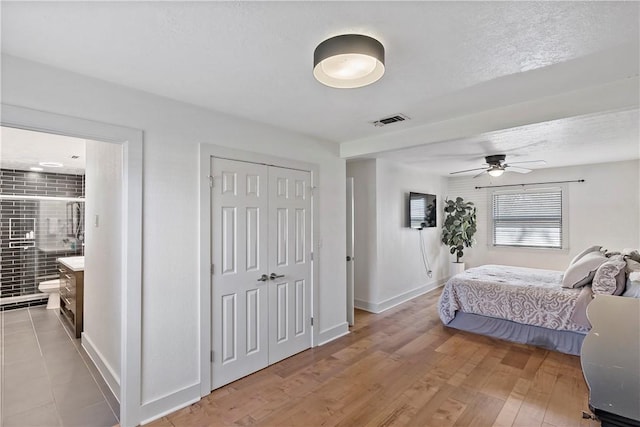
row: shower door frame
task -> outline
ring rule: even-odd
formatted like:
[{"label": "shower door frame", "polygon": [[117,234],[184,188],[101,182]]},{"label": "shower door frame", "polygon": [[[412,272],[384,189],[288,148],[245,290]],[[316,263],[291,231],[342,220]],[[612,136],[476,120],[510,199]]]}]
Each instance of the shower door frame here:
[{"label": "shower door frame", "polygon": [[122,236],[121,307],[121,335],[120,352],[121,358],[119,394],[120,412],[120,426],[137,426],[141,420],[141,355],[142,235],[142,183],[143,161],[143,131],[135,129],[6,104],[1,104],[0,125],[15,128],[61,135],[104,142],[120,144],[123,150]]}]

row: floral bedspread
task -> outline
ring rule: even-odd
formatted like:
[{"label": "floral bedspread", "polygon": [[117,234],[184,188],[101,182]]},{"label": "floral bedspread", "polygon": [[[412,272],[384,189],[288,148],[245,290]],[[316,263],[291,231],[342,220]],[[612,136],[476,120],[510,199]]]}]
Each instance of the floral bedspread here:
[{"label": "floral bedspread", "polygon": [[486,265],[478,267],[471,268],[449,279],[441,295],[438,306],[440,319],[446,324],[454,318],[456,311],[460,311],[558,330],[586,332],[590,329],[586,325],[574,324],[572,317],[581,289],[566,289],[561,286],[563,273],[559,271],[496,265]]}]

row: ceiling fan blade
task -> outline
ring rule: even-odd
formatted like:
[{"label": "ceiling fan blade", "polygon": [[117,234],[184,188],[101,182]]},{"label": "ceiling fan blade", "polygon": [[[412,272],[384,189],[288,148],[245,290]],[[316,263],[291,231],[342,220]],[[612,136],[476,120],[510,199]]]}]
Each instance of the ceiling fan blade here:
[{"label": "ceiling fan blade", "polygon": [[508,171],[525,174],[528,173],[532,172],[532,170],[530,169],[519,167],[508,165],[504,167],[509,169],[508,170]]},{"label": "ceiling fan blade", "polygon": [[475,178],[480,177],[482,175],[488,172],[486,170],[472,177]]},{"label": "ceiling fan blade", "polygon": [[449,173],[452,174],[456,174],[468,172],[480,170],[484,170],[487,169],[483,167],[481,168],[477,168],[466,170],[458,171]]},{"label": "ceiling fan blade", "polygon": [[531,164],[536,163],[540,165],[545,165],[548,163],[544,160],[535,160],[531,161],[527,161],[515,162],[510,162],[509,165],[520,164]]}]

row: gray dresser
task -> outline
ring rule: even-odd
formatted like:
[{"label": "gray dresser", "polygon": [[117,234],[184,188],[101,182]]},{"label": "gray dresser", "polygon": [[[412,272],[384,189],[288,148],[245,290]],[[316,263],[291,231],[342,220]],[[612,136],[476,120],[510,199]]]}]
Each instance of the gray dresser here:
[{"label": "gray dresser", "polygon": [[615,426],[640,426],[640,299],[605,295],[597,295],[587,308],[587,315],[593,327],[583,342],[581,353],[581,360],[583,372],[590,391],[589,402],[591,408],[602,423],[602,427]]}]

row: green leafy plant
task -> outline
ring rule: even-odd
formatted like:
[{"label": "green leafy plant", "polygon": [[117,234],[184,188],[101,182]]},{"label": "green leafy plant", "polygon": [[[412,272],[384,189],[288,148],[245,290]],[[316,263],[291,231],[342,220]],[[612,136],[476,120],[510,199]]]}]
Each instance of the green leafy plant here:
[{"label": "green leafy plant", "polygon": [[456,262],[460,263],[460,259],[464,255],[463,248],[470,247],[475,243],[473,237],[477,230],[476,213],[476,208],[472,202],[465,202],[461,197],[457,197],[455,201],[446,199],[445,202],[444,211],[446,215],[443,227],[442,237],[441,242],[450,247],[450,254],[456,254]]}]

